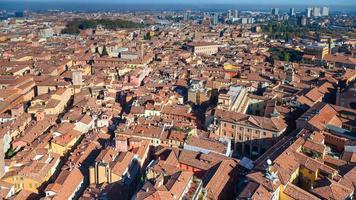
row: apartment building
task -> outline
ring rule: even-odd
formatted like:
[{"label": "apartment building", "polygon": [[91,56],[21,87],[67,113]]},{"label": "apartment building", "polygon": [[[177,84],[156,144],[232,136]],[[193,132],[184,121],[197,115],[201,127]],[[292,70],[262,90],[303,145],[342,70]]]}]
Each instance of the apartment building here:
[{"label": "apartment building", "polygon": [[285,120],[280,117],[265,117],[249,115],[231,111],[216,109],[214,115],[214,120],[211,126],[215,134],[219,135],[219,136],[231,139],[234,143],[234,150],[239,152],[241,155],[248,154],[246,155],[256,156],[260,155],[273,145],[283,134],[287,127]]},{"label": "apartment building", "polygon": [[198,55],[204,54],[202,55],[210,55],[218,53],[219,45],[214,43],[208,42],[191,42],[186,45],[188,50]]}]

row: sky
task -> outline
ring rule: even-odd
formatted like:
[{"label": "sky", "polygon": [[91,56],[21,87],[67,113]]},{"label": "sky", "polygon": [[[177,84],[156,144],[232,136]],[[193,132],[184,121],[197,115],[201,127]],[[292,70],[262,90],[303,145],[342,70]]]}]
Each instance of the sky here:
[{"label": "sky", "polygon": [[292,7],[299,11],[303,11],[306,7],[321,6],[328,6],[331,12],[336,12],[336,11],[356,13],[356,0],[0,0],[0,10],[15,11],[31,10],[36,11],[56,10],[83,11],[108,11],[112,10],[116,11],[141,10],[153,10],[158,11],[167,10],[185,10],[190,9],[194,10],[215,11],[221,11],[231,9],[237,9],[242,11],[247,10],[269,11],[272,7],[276,7],[282,10],[287,10]]},{"label": "sky", "polygon": [[[113,3],[143,3],[147,4],[156,3],[163,3],[168,4],[172,3],[177,4],[216,4],[270,4],[279,5],[277,4],[284,5],[351,5],[356,6],[356,0],[18,0],[16,1],[31,2],[83,2],[98,3],[102,2]],[[9,1],[7,0],[0,0],[0,1]]]}]

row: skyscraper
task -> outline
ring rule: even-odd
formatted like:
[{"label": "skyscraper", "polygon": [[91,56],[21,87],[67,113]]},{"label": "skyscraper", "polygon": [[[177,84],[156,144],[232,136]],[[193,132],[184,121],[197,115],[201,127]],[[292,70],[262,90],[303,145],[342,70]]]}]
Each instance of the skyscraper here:
[{"label": "skyscraper", "polygon": [[322,14],[320,15],[324,16],[328,16],[329,14],[329,8],[325,6],[323,7],[322,8]]},{"label": "skyscraper", "polygon": [[311,18],[312,16],[312,8],[308,7],[306,10],[306,16],[307,18]]},{"label": "skyscraper", "polygon": [[251,17],[249,19],[248,17],[248,22],[249,24],[253,24],[255,21],[255,19]]},{"label": "skyscraper", "polygon": [[321,11],[320,7],[314,7],[313,10],[313,17],[320,17],[321,15]]},{"label": "skyscraper", "polygon": [[189,12],[188,11],[184,13],[184,21],[188,21],[189,19]]},{"label": "skyscraper", "polygon": [[281,17],[282,20],[287,21],[289,19],[289,15],[286,14]]},{"label": "skyscraper", "polygon": [[279,8],[272,8],[272,15],[278,15],[279,13]]},{"label": "skyscraper", "polygon": [[212,21],[213,25],[219,24],[218,23],[218,13],[213,13],[213,23]]},{"label": "skyscraper", "polygon": [[300,17],[299,20],[299,25],[302,26],[306,26],[307,22],[307,20],[306,15],[305,17],[304,15]]},{"label": "skyscraper", "polygon": [[233,17],[233,15],[232,10],[228,10],[228,19],[232,19]]},{"label": "skyscraper", "polygon": [[248,18],[245,17],[241,19],[241,23],[243,24],[247,24],[248,22]]},{"label": "skyscraper", "polygon": [[233,16],[234,18],[238,18],[239,16],[239,11],[238,10],[234,10]]},{"label": "skyscraper", "polygon": [[290,8],[289,14],[291,18],[292,17],[295,16],[296,12],[295,14],[295,9],[294,8]]}]

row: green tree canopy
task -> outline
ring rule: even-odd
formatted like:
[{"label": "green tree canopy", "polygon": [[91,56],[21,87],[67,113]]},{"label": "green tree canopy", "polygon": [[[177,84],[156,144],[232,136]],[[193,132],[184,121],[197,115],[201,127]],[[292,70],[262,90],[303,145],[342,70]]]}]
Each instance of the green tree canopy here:
[{"label": "green tree canopy", "polygon": [[105,44],[103,47],[102,54],[100,55],[104,56],[107,56],[108,54]]},{"label": "green tree canopy", "polygon": [[288,52],[283,51],[283,60],[287,62],[291,61],[290,60],[290,56]]},{"label": "green tree canopy", "polygon": [[116,20],[108,19],[87,19],[89,20],[81,19],[75,19],[73,20],[68,22],[65,29],[61,30],[63,34],[79,34],[81,29],[82,30],[83,30],[91,28],[96,29],[100,24],[103,28],[108,29],[114,30],[120,28],[140,28],[144,26],[142,24],[124,20],[120,19],[114,19]]}]

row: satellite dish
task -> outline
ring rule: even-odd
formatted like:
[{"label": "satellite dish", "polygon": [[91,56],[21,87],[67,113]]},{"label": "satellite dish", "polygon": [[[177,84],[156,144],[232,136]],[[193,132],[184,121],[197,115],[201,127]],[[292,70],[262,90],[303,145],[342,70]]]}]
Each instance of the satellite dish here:
[{"label": "satellite dish", "polygon": [[267,163],[268,165],[272,165],[272,161],[269,159],[268,158]]}]

